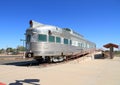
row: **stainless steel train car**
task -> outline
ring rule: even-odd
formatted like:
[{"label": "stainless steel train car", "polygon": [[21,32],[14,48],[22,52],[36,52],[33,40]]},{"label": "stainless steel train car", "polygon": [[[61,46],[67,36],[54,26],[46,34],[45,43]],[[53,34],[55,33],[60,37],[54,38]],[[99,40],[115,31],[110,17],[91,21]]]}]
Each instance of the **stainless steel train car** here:
[{"label": "stainless steel train car", "polygon": [[79,33],[75,32],[71,29],[67,28],[61,28],[54,26],[42,24],[38,22],[31,20],[30,19],[29,25],[30,23],[30,27],[27,29],[25,35],[26,33],[26,57],[32,57],[37,60],[39,61],[41,60],[45,60],[51,62],[64,61],[62,60],[66,59],[67,54],[68,55],[71,55],[77,52],[84,52],[89,50],[94,49],[96,48],[96,44],[87,40],[81,35]]}]

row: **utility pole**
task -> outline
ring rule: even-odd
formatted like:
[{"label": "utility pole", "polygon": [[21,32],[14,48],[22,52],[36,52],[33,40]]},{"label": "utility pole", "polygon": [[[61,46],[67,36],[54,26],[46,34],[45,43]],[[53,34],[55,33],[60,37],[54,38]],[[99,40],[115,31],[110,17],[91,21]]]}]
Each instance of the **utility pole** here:
[{"label": "utility pole", "polygon": [[19,40],[23,42],[23,49],[24,47],[23,52],[23,58],[25,58],[25,41],[27,40],[21,39]]}]

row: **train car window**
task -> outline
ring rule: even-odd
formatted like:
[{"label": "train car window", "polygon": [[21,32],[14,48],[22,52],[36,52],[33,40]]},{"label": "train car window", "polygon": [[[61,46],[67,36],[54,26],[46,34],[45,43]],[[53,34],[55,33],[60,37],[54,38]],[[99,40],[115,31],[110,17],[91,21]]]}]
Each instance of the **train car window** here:
[{"label": "train car window", "polygon": [[86,48],[86,43],[84,42],[83,46],[84,44],[84,48]]},{"label": "train car window", "polygon": [[81,43],[79,41],[78,43],[78,47],[81,47]]},{"label": "train car window", "polygon": [[89,44],[87,44],[87,48],[90,48]]},{"label": "train car window", "polygon": [[49,42],[55,42],[55,37],[53,36],[49,36]]},{"label": "train car window", "polygon": [[61,38],[60,37],[56,37],[56,43],[61,43]]},{"label": "train car window", "polygon": [[82,47],[82,43],[80,43],[80,47]]},{"label": "train car window", "polygon": [[70,40],[70,45],[72,45],[72,40]]},{"label": "train car window", "polygon": [[82,42],[81,45],[82,49],[84,47]]},{"label": "train car window", "polygon": [[39,34],[38,37],[38,41],[45,42],[47,41],[47,35],[41,34]]},{"label": "train car window", "polygon": [[65,39],[64,37],[64,44],[68,44],[68,39]]}]

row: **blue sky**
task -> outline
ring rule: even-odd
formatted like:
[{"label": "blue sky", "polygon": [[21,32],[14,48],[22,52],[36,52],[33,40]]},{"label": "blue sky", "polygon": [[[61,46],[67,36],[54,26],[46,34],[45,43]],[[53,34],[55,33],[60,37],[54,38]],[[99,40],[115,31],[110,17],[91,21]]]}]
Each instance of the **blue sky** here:
[{"label": "blue sky", "polygon": [[75,31],[83,35],[84,35],[85,38],[97,44],[97,48],[102,48],[103,45],[109,43],[109,42],[117,44],[120,44],[120,0],[0,0],[0,31],[1,29],[0,36],[0,48],[12,47],[15,48],[19,45],[22,45],[22,42],[19,40],[25,38],[24,34],[26,30],[29,26],[29,20],[35,20],[42,23],[46,24],[53,25],[63,28],[66,27],[71,28]]}]

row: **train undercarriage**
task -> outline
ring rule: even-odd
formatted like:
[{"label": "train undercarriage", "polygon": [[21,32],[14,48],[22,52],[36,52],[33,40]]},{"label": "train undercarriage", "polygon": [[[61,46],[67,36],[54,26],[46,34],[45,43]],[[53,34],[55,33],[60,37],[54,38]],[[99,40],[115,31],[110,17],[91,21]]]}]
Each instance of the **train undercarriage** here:
[{"label": "train undercarriage", "polygon": [[46,62],[50,63],[55,62],[53,63],[65,61],[67,60],[74,59],[81,57],[90,53],[91,52],[86,52],[88,51],[84,52],[80,52],[67,55],[63,55],[61,52],[61,55],[53,56],[34,56],[34,54],[30,52],[28,53],[26,53],[26,58],[32,58],[39,62]]},{"label": "train undercarriage", "polygon": [[61,62],[65,60],[66,60],[66,56],[37,56],[33,58],[35,59],[35,60],[39,62],[48,62],[50,63],[55,62],[53,63],[57,62]]}]

